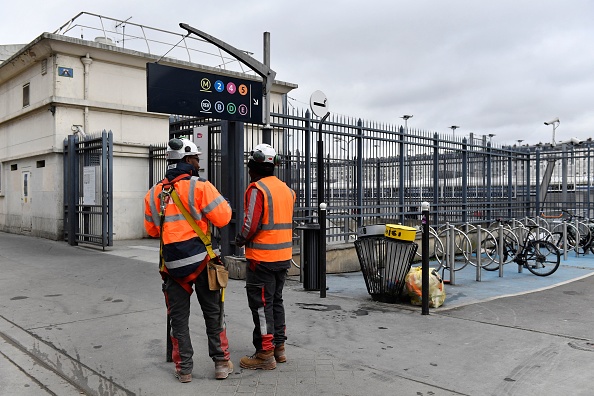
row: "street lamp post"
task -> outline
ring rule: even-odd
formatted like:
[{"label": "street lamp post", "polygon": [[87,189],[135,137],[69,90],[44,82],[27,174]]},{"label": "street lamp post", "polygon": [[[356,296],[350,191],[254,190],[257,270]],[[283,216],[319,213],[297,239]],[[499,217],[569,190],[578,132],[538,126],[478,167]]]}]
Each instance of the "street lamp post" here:
[{"label": "street lamp post", "polygon": [[405,125],[405,129],[408,134],[408,130],[407,123],[408,119],[412,118],[414,116],[412,115],[404,115],[400,117],[400,118],[404,119]]},{"label": "street lamp post", "polygon": [[556,145],[555,138],[555,132],[560,123],[560,121],[558,117],[548,122],[544,122],[545,125],[552,125],[553,127],[552,141],[552,145],[554,146]]},{"label": "street lamp post", "polygon": [[492,134],[488,134],[489,138],[489,143],[492,143],[492,138],[497,135],[490,133]]},{"label": "street lamp post", "polygon": [[460,128],[460,127],[456,125],[453,125],[451,126],[450,127],[451,130],[452,128],[453,138],[455,138],[455,130],[459,128]]}]

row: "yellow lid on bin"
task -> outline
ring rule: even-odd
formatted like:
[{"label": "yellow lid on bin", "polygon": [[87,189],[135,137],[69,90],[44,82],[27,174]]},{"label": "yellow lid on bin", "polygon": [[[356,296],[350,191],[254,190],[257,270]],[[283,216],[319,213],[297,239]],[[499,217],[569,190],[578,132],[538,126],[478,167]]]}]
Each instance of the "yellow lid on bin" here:
[{"label": "yellow lid on bin", "polygon": [[404,226],[399,224],[386,224],[385,231],[385,237],[386,237],[398,240],[407,241],[414,241],[416,235],[417,229],[413,227]]}]

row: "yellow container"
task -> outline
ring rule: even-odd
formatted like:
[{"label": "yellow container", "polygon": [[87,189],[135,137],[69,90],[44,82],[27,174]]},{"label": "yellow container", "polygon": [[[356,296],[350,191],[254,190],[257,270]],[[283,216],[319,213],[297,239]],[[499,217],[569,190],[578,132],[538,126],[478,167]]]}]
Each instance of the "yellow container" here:
[{"label": "yellow container", "polygon": [[398,240],[407,241],[414,241],[415,239],[417,229],[413,227],[410,227],[397,224],[386,224],[385,231],[385,237],[386,237]]}]

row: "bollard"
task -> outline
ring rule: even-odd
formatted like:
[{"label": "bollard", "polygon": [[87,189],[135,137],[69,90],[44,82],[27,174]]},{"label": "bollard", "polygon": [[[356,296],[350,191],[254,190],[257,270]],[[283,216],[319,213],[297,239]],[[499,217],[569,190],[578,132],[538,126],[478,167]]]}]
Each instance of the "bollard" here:
[{"label": "bollard", "polygon": [[448,246],[448,254],[450,258],[450,264],[449,268],[450,272],[450,284],[455,286],[455,274],[454,270],[455,260],[455,251],[456,247],[455,240],[455,226],[448,223],[449,227],[449,234],[450,238]]},{"label": "bollard", "polygon": [[499,258],[499,277],[503,277],[504,252],[504,239],[503,230],[503,226],[500,221],[499,224],[498,228],[499,232],[499,244],[498,248]]},{"label": "bollard", "polygon": [[[518,230],[520,231],[521,238],[520,239],[520,244],[524,243],[526,237],[526,233],[530,231],[526,229],[521,228],[523,229]],[[518,273],[522,273],[523,271],[523,265],[522,265],[518,263]],[[524,250],[525,247],[520,247],[519,250]]]},{"label": "bollard", "polygon": [[481,275],[482,251],[481,247],[482,243],[482,236],[481,227],[479,224],[477,227],[477,252],[476,273],[476,281],[481,281]]},{"label": "bollard", "polygon": [[567,222],[565,221],[563,221],[563,254],[564,260],[567,260]]},{"label": "bollard", "polygon": [[320,215],[319,213],[320,223],[319,250],[318,266],[319,276],[320,294],[320,298],[326,298],[326,232],[325,234],[327,204],[324,201],[319,204]]},{"label": "bollard", "polygon": [[576,257],[579,257],[579,253],[580,237],[579,226],[578,228],[579,223],[578,219],[575,219],[576,236],[575,241],[576,239],[575,253],[576,251]]}]

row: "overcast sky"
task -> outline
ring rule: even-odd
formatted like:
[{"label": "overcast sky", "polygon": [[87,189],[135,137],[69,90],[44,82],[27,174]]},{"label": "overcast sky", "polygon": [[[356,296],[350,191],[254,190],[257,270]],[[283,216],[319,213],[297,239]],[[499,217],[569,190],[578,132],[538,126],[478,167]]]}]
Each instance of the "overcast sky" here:
[{"label": "overcast sky", "polygon": [[306,110],[312,91],[321,90],[327,95],[332,113],[379,123],[400,125],[404,114],[415,115],[408,122],[409,128],[451,134],[450,126],[457,125],[456,136],[496,134],[492,142],[501,145],[513,144],[520,138],[526,143],[551,142],[553,129],[543,123],[559,116],[560,123],[556,131],[556,142],[574,137],[585,139],[594,136],[594,0],[408,0],[368,0],[364,1],[312,0],[287,1],[281,0],[180,1],[172,0],[165,2],[107,0],[86,2],[28,0],[17,2],[4,2],[0,19],[2,44],[28,43],[43,32],[52,32],[82,11],[124,20],[169,31],[185,33],[178,24],[184,22],[241,49],[253,52],[256,59],[262,61],[263,31],[271,33],[271,66],[277,73],[276,79],[300,85],[298,89],[289,93],[291,106]]}]

